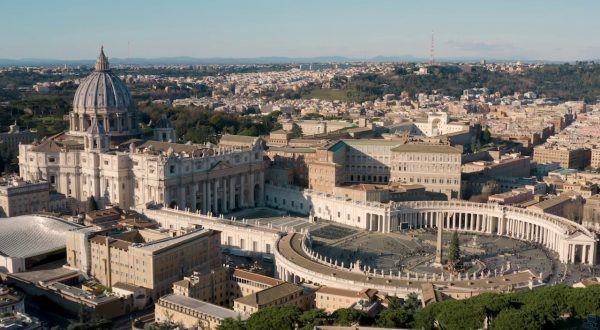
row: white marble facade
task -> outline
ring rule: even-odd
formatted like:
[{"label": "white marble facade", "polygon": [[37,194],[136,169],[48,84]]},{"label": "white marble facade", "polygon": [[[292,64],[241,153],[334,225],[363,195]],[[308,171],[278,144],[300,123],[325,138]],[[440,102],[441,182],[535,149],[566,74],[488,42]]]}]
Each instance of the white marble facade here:
[{"label": "white marble facade", "polygon": [[[72,204],[74,211],[84,211],[86,200],[92,195],[101,207],[110,204],[127,209],[152,203],[207,212],[224,213],[236,209],[264,205],[264,175],[265,165],[262,147],[257,144],[234,147],[221,147],[208,144],[179,144],[162,141],[147,141],[136,139],[139,131],[136,124],[137,113],[125,84],[110,71],[106,57],[102,51],[96,63],[96,70],[82,82],[74,97],[74,109],[70,116],[70,131],[41,141],[19,145],[20,176],[26,180],[46,180],[58,191],[77,203]],[[161,128],[170,130],[169,141],[175,136],[172,127],[164,117]],[[129,138],[129,142],[122,143],[124,138]]]}]

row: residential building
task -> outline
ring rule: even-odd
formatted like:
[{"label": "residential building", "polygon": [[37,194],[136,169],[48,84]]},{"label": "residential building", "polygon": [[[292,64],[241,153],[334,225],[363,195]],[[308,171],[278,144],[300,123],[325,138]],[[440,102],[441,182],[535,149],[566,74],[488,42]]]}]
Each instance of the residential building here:
[{"label": "residential building", "polygon": [[312,308],[314,301],[314,292],[308,294],[303,287],[288,282],[284,282],[275,286],[238,298],[234,300],[234,311],[248,315],[249,315],[267,307],[285,305],[291,305],[296,306],[303,310],[308,310]]},{"label": "residential building", "polygon": [[236,269],[231,273],[230,286],[230,295],[234,298],[255,294],[257,292],[276,286],[285,282],[281,280],[271,277],[255,273],[240,269]]},{"label": "residential building", "polygon": [[582,169],[591,164],[590,163],[591,153],[590,149],[578,147],[557,146],[549,145],[542,145],[534,148],[534,160],[539,163],[558,162],[562,168]]},{"label": "residential building", "polygon": [[190,275],[185,277],[181,280],[177,281],[173,283],[173,292],[176,294],[200,300],[221,306],[229,307],[230,303],[229,280],[230,269],[227,267],[221,267],[216,269],[195,271]]},{"label": "residential building", "polygon": [[315,308],[323,309],[328,313],[332,313],[338,309],[347,308],[351,308],[359,303],[362,305],[369,305],[376,301],[377,290],[369,289],[365,289],[358,291],[347,289],[341,289],[324,286],[321,286],[315,293]]},{"label": "residential building", "polygon": [[581,196],[573,193],[563,193],[563,194],[548,199],[527,207],[529,209],[564,217],[573,221],[580,223],[582,219],[583,207],[584,200]]},{"label": "residential building", "polygon": [[220,232],[204,229],[187,232],[175,232],[146,229],[122,231],[106,231],[96,232],[87,227],[83,229],[67,233],[66,243],[67,249],[67,263],[69,267],[77,269],[96,278],[100,283],[110,288],[117,283],[123,283],[146,288],[154,302],[159,297],[172,291],[173,282],[178,281],[195,271],[217,269],[221,266],[220,237]]}]

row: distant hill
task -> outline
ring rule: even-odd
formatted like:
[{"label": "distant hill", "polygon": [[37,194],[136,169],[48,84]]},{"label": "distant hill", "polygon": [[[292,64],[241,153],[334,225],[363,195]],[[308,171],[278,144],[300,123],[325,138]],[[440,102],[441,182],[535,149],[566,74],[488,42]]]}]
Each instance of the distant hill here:
[{"label": "distant hill", "polygon": [[[138,64],[142,65],[159,64],[187,64],[191,65],[226,64],[282,64],[327,63],[368,62],[374,63],[387,62],[428,62],[430,59],[417,57],[410,55],[402,55],[400,56],[379,56],[368,58],[356,58],[340,56],[298,57],[275,57],[233,58],[222,57],[200,58],[183,56],[175,57],[141,58],[108,58],[112,64]],[[91,59],[72,60],[56,59],[30,58],[23,58],[21,59],[0,59],[0,66],[36,66],[59,65],[93,65],[95,60]],[[443,58],[435,59],[439,62],[479,62],[482,58],[466,57],[453,57]],[[523,62],[535,62],[558,63],[557,62],[527,59],[485,59],[490,63],[500,63],[513,62],[519,60]]]}]

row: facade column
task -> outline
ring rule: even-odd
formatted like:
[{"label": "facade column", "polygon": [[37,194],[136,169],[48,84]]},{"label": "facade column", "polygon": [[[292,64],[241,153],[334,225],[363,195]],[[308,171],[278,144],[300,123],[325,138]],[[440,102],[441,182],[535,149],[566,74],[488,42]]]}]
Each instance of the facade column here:
[{"label": "facade column", "polygon": [[264,170],[261,170],[259,173],[259,180],[258,184],[259,184],[258,196],[256,196],[254,197],[258,199],[258,206],[264,206],[264,181],[265,183],[264,176]]},{"label": "facade column", "polygon": [[230,196],[229,203],[229,209],[232,210],[236,208],[235,203],[235,187],[236,177],[234,176],[230,176],[229,179],[229,184],[230,182],[229,189],[229,198]]},{"label": "facade column", "polygon": [[[112,129],[113,128],[109,126],[108,115],[102,117],[102,123],[104,127],[106,132],[110,132]],[[100,121],[99,122],[100,124]]]},{"label": "facade column", "polygon": [[254,207],[255,205],[255,200],[256,196],[254,196],[254,194],[255,188],[254,190],[255,182],[254,175],[256,175],[252,172],[250,173],[249,174],[249,186],[250,184],[249,191],[249,201],[250,207]]},{"label": "facade column", "polygon": [[241,174],[240,175],[240,205],[242,208],[246,207],[246,203],[245,192],[247,188],[246,185],[246,181],[245,179],[246,175],[247,174],[243,173]]},{"label": "facade column", "polygon": [[502,234],[503,222],[503,218],[499,217],[497,217],[497,221],[496,232],[499,236],[500,235]]},{"label": "facade column", "polygon": [[371,231],[372,230],[371,225],[371,215],[370,213],[366,213],[366,229],[367,231]]},{"label": "facade column", "polygon": [[191,187],[191,192],[190,201],[191,201],[190,205],[191,205],[190,209],[195,212],[197,208],[197,184],[192,184]]},{"label": "facade column", "polygon": [[186,203],[186,186],[181,186],[179,190],[180,190],[178,205],[180,210],[185,210],[187,204]]},{"label": "facade column", "polygon": [[215,215],[219,215],[219,185],[215,179],[211,179],[210,182],[210,191],[212,192],[211,203],[210,203],[212,211]]},{"label": "facade column", "polygon": [[219,188],[221,191],[220,196],[222,196],[221,203],[221,213],[223,213],[223,214],[228,212],[227,203],[227,191],[226,193],[227,187],[227,183],[226,178],[223,177],[218,179]]},{"label": "facade column", "polygon": [[207,186],[207,182],[206,180],[202,182],[203,199],[202,208],[202,212],[206,214],[208,212],[209,208],[208,206],[209,202]]}]

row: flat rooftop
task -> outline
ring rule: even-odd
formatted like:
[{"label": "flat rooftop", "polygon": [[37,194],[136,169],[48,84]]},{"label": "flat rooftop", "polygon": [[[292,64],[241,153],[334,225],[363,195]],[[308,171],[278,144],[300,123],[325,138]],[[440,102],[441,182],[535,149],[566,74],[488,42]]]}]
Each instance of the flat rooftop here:
[{"label": "flat rooftop", "polygon": [[191,240],[193,240],[199,237],[208,235],[211,231],[207,229],[200,229],[202,230],[197,230],[178,236],[174,237],[170,237],[146,243],[140,244],[140,246],[133,245],[132,247],[136,247],[147,251],[156,252],[165,248],[185,242]]}]

